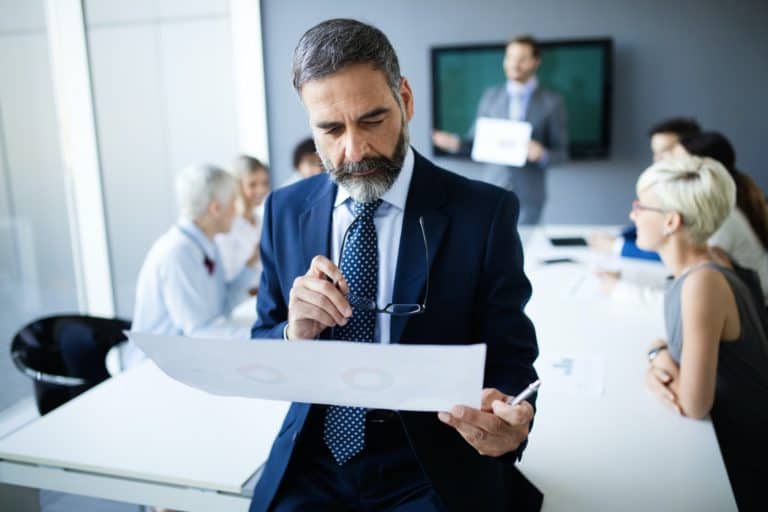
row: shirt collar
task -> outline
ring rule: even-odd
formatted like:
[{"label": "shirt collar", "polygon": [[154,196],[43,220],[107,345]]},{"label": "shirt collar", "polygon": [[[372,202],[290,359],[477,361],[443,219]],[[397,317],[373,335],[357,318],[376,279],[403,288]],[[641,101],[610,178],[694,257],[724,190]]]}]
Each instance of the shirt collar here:
[{"label": "shirt collar", "polygon": [[522,84],[512,80],[507,81],[506,87],[508,94],[513,95],[522,95],[526,96],[531,94],[535,90],[538,85],[538,81],[536,76],[532,76],[526,83]]},{"label": "shirt collar", "polygon": [[185,217],[181,217],[178,221],[177,225],[182,232],[193,239],[193,241],[201,246],[205,252],[207,256],[213,257],[216,254],[215,249],[215,245],[193,221]]},{"label": "shirt collar", "polygon": [[[386,203],[404,211],[409,188],[414,168],[414,157],[413,150],[410,146],[406,152],[401,171],[396,180],[387,192],[382,195],[381,199]],[[351,197],[344,187],[340,186],[337,189],[337,194],[334,203],[334,208],[343,204]]]}]

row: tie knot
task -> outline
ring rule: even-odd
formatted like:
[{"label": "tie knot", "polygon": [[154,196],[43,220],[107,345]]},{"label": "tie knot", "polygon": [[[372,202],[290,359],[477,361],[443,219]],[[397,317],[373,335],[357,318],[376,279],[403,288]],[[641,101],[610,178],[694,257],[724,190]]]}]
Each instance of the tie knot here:
[{"label": "tie knot", "polygon": [[364,203],[358,202],[353,200],[352,205],[352,210],[355,217],[361,220],[368,220],[372,219],[377,209],[382,202],[382,199],[378,199],[372,202]]}]

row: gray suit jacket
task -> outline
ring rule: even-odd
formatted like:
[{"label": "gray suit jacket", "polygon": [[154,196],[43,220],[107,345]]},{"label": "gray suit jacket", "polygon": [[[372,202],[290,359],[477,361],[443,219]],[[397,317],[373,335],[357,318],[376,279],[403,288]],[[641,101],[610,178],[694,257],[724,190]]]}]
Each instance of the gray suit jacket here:
[{"label": "gray suit jacket", "polygon": [[[568,151],[568,138],[565,109],[563,99],[558,93],[537,86],[530,98],[525,118],[532,126],[532,138],[540,143],[547,149],[548,155],[547,165],[557,164],[567,159]],[[546,199],[546,190],[545,167],[537,163],[529,162],[520,168],[489,164],[485,166],[485,180],[502,187],[515,192],[521,202],[521,223],[528,221],[536,222],[541,209]],[[486,89],[479,104],[476,117],[487,117],[509,119],[509,97],[505,85]],[[469,155],[471,151],[475,128],[474,124],[462,142],[461,153]],[[526,218],[524,212],[527,207],[534,216]]]}]

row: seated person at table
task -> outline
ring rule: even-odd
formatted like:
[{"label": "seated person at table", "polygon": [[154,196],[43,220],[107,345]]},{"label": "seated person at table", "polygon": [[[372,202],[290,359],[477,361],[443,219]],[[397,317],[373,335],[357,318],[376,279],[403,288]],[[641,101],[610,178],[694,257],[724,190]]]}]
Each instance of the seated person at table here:
[{"label": "seated person at table", "polygon": [[215,242],[219,250],[227,282],[233,280],[242,269],[247,266],[252,257],[257,259],[251,265],[254,269],[254,275],[251,289],[255,291],[261,274],[258,247],[261,235],[261,226],[264,200],[270,191],[270,180],[269,173],[265,165],[256,158],[242,154],[235,161],[233,165],[233,172],[238,182],[236,205],[237,214],[234,218],[230,232],[220,233],[215,236]]},{"label": "seated person at table", "polygon": [[[180,219],[152,245],[139,274],[132,327],[135,331],[169,335],[183,335],[201,337],[226,337],[249,338],[248,328],[228,324],[227,317],[234,307],[247,297],[247,291],[253,280],[255,272],[252,267],[257,261],[256,250],[248,263],[230,283],[226,281],[219,253],[213,240],[215,235],[229,231],[235,214],[236,180],[227,172],[213,166],[188,166],[177,176],[176,189],[180,213]],[[130,342],[123,354],[123,366],[130,366],[143,359],[143,352]]]},{"label": "seated person at table", "polygon": [[[735,181],[737,193],[736,206],[716,232],[708,239],[708,245],[721,251],[741,267],[756,272],[759,282],[761,301],[768,305],[768,216],[768,212],[762,192],[752,179],[735,169],[735,153],[731,144],[723,135],[716,132],[705,132],[683,137],[673,150],[673,154],[680,157],[691,156],[711,157],[723,165]],[[604,289],[607,293],[624,302],[643,302],[648,304],[661,303],[661,290],[644,287],[623,280],[619,282],[618,274],[607,272],[600,273]]]},{"label": "seated person at table", "polygon": [[[671,156],[674,149],[683,137],[700,133],[701,129],[697,121],[693,118],[677,117],[659,122],[649,130],[650,147],[654,163]],[[619,236],[604,232],[594,232],[588,237],[589,247],[602,252],[619,255],[623,257],[645,259],[659,261],[657,253],[644,251],[638,248],[635,242],[636,236],[636,230],[633,223],[621,229]]]},{"label": "seated person at table", "polygon": [[732,268],[723,265],[712,256],[707,241],[728,216],[735,205],[736,188],[725,166],[710,158],[687,157],[667,160],[651,165],[637,181],[637,199],[633,204],[631,216],[638,229],[637,243],[642,249],[658,251],[664,264],[674,277],[668,287],[665,298],[665,320],[668,339],[655,341],[649,353],[650,364],[646,380],[649,387],[663,402],[680,414],[699,419],[711,414],[731,482],[740,510],[753,510],[760,489],[768,482],[765,460],[768,453],[766,435],[768,431],[768,339],[760,317],[760,306],[745,284]]},{"label": "seated person at table", "polygon": [[755,272],[759,278],[763,302],[768,306],[768,206],[763,192],[751,177],[735,167],[735,151],[726,137],[717,132],[705,132],[700,134],[683,138],[673,151],[676,156],[705,156],[713,158],[723,164],[730,174],[736,184],[736,206],[719,230],[710,238],[708,244],[722,249],[738,264]]},{"label": "seated person at table", "polygon": [[297,144],[293,152],[293,163],[294,171],[291,176],[284,185],[285,186],[295,183],[303,179],[314,176],[323,172],[324,168],[320,157],[317,153],[314,141],[310,136]]}]

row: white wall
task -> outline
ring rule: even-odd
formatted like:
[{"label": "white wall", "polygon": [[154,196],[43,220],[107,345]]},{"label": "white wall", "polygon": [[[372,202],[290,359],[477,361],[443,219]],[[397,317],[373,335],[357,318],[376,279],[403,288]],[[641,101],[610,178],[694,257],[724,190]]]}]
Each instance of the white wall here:
[{"label": "white wall", "polygon": [[32,384],[11,366],[8,348],[12,336],[21,326],[38,317],[56,312],[72,312],[77,310],[77,295],[57,128],[48,46],[42,0],[0,0],[0,264],[4,266],[0,271],[0,391],[0,410],[31,392]]},{"label": "white wall", "polygon": [[85,5],[95,104],[117,311],[120,316],[132,316],[136,278],[144,258],[154,240],[170,227],[176,217],[173,189],[173,177],[185,164],[210,162],[227,168],[238,151],[237,124],[228,2],[224,0],[198,0],[194,2],[87,0]]}]

